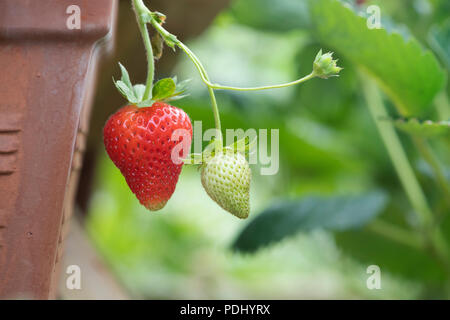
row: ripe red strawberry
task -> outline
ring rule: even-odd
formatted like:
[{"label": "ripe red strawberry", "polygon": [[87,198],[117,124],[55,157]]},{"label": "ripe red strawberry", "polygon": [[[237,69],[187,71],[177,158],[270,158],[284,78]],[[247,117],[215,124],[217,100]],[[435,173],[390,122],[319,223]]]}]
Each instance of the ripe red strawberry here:
[{"label": "ripe red strawberry", "polygon": [[[150,210],[158,210],[163,208],[173,193],[183,164],[180,160],[186,156],[191,143],[192,135],[192,126],[189,117],[183,110],[161,102],[156,102],[150,107],[139,108],[133,105],[123,107],[110,117],[104,128],[104,143],[108,155],[124,176],[129,187],[143,205]],[[172,135],[176,129],[184,129],[184,136]],[[174,159],[172,159],[172,151],[175,146],[178,148],[174,150]],[[181,148],[181,143],[186,148]]]}]

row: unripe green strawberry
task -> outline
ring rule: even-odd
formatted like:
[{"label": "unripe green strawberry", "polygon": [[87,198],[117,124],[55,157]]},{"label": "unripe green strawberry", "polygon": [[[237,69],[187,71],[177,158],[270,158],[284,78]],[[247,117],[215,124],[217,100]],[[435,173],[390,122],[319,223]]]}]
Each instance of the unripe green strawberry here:
[{"label": "unripe green strawberry", "polygon": [[233,153],[229,151],[217,154],[202,165],[201,181],[204,188],[210,197],[221,207],[239,218],[244,219],[248,217],[250,209],[249,202],[249,195],[251,175],[251,171],[248,163],[243,155],[239,153]]}]

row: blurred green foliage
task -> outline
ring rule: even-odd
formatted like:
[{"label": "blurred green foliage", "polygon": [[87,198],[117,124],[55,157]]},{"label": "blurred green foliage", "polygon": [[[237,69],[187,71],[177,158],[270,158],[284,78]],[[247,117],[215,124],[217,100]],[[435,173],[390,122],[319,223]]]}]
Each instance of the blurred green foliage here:
[{"label": "blurred green foliage", "polygon": [[[440,120],[432,102],[448,74],[431,51],[426,52],[430,30],[440,30],[431,49],[448,47],[442,30],[449,4],[446,0],[430,0],[368,1],[380,6],[383,18],[392,33],[381,31],[373,38],[362,25],[364,20],[334,0],[287,0],[279,1],[235,0],[206,32],[188,44],[204,63],[214,83],[239,86],[263,85],[292,80],[309,73],[318,49],[333,50],[343,69],[339,78],[315,79],[297,87],[251,93],[217,92],[223,128],[280,129],[280,170],[276,176],[261,176],[257,165],[252,167],[251,213],[249,222],[238,220],[215,205],[202,189],[196,168],[185,166],[174,196],[162,211],[152,214],[140,206],[119,172],[103,153],[88,222],[90,234],[122,281],[136,297],[157,298],[325,298],[445,298],[447,276],[430,254],[393,241],[361,226],[369,222],[365,217],[376,217],[398,228],[415,230],[417,222],[367,108],[361,88],[361,67],[377,78],[393,102],[386,100],[391,118],[398,119],[400,115],[429,116],[425,120]],[[173,103],[185,110],[193,121],[201,119],[204,130],[215,126],[207,93],[192,64],[181,55],[174,72],[179,79],[194,78],[189,87],[190,97]],[[449,207],[444,196],[437,188],[429,167],[418,155],[406,133],[401,138],[434,211],[441,216],[444,232],[450,241]],[[327,197],[358,199],[374,190],[382,190],[388,203],[385,207],[371,198],[350,210],[344,210],[335,223],[359,228],[330,234],[328,211],[320,210],[320,203],[340,207]],[[268,211],[276,217],[277,212],[299,225],[291,225],[279,235],[266,224],[263,233],[245,229],[264,217],[257,214]],[[270,243],[270,237],[281,241],[250,254],[235,252],[230,247],[243,229],[251,244],[265,233],[257,247]],[[371,264],[380,265],[382,272],[382,290],[368,290],[366,268]],[[445,166],[450,167],[449,140],[443,137],[432,144]],[[311,211],[300,209],[311,194],[318,207]],[[320,221],[312,227],[305,228],[304,221]],[[274,210],[274,203],[282,203],[283,210]],[[312,219],[303,219],[305,212],[312,215]],[[435,53],[444,60],[442,52]]]},{"label": "blurred green foliage", "polygon": [[233,246],[236,250],[246,252],[253,252],[262,247],[281,240],[293,234],[300,232],[307,232],[319,229],[339,231],[353,229],[359,229],[383,211],[388,198],[383,193],[377,192],[373,192],[362,196],[325,198],[319,197],[309,197],[294,201],[286,201],[275,204],[265,210],[249,223],[245,229],[234,242]]}]

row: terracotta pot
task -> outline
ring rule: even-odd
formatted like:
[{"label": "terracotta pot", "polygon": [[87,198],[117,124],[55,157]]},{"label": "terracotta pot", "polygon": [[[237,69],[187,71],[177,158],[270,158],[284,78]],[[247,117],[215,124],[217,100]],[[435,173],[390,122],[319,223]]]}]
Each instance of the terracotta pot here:
[{"label": "terracotta pot", "polygon": [[[22,298],[45,299],[54,297],[55,280],[57,276],[57,268],[64,231],[64,223],[71,211],[87,126],[95,76],[96,63],[100,47],[110,41],[116,13],[116,0],[1,0],[0,5],[0,210],[0,298]],[[71,5],[76,5],[80,10],[80,29],[69,29],[74,27],[76,11]]]}]

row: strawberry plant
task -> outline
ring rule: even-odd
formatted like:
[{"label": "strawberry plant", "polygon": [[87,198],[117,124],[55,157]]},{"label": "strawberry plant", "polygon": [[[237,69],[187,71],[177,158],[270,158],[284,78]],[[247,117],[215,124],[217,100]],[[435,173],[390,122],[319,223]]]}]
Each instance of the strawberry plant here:
[{"label": "strawberry plant", "polygon": [[[185,280],[202,281],[205,270],[211,280],[244,284],[250,298],[265,296],[277,299],[280,292],[294,298],[311,297],[309,290],[305,295],[300,278],[315,282],[337,277],[339,291],[324,294],[328,298],[399,298],[440,298],[450,296],[450,172],[448,80],[450,61],[449,2],[445,0],[421,1],[400,0],[396,1],[316,0],[235,0],[207,31],[186,46],[164,28],[165,17],[144,7],[141,2],[134,2],[141,30],[151,27],[156,35],[151,37],[185,53],[176,70],[180,79],[188,78],[197,70],[201,81],[190,83],[191,96],[175,104],[193,120],[202,120],[203,127],[219,129],[213,141],[190,154],[183,148],[171,149],[182,154],[183,165],[199,166],[197,171],[187,167],[179,183],[177,196],[171,200],[164,217],[141,214],[136,200],[128,195],[122,176],[114,174],[110,161],[104,161],[102,173],[103,187],[94,210],[92,232],[108,254],[140,290],[153,297],[184,293]],[[280,171],[274,176],[260,176],[245,159],[254,141],[225,145],[222,139],[222,128],[279,128]],[[185,82],[177,83],[176,78],[166,78],[149,85],[132,85],[127,72],[122,67],[122,78],[115,84],[133,108],[151,114],[153,107],[187,95]],[[143,204],[168,186],[162,179],[147,180],[144,172],[151,173],[143,160],[144,171],[128,171],[126,159],[123,170],[127,183],[136,175],[154,191],[137,195]],[[249,88],[218,85],[212,78],[243,84],[262,79],[288,78],[305,73],[305,78],[286,84]],[[366,267],[373,264],[382,268],[382,290],[367,290],[365,283]],[[315,77],[325,78],[336,66],[329,54],[316,53],[321,48],[335,52],[344,71],[336,79],[307,81]],[[367,6],[375,4],[381,7],[382,29],[369,29]],[[240,92],[284,87],[300,83],[288,89],[246,94]],[[251,217],[247,223],[222,214],[219,206],[240,218]],[[206,292],[202,297],[223,297],[222,288]],[[159,270],[181,285],[174,291],[172,281],[161,281]],[[161,53],[161,43],[149,43],[155,57]],[[139,151],[129,164],[137,164],[145,154]],[[233,232],[237,233],[229,252],[226,247]],[[281,275],[289,280],[289,289],[279,282]],[[163,165],[158,176],[169,174],[169,167]],[[177,178],[182,165],[178,163],[172,169]],[[150,155],[167,162],[172,161],[157,153]],[[141,279],[153,276],[155,281],[145,284]],[[111,157],[116,164],[122,157],[112,153]],[[201,95],[204,84],[210,96]],[[147,77],[155,71],[149,63]],[[172,192],[167,192],[161,199],[168,200]],[[216,263],[209,266],[207,256]],[[198,130],[193,124],[193,138]],[[174,188],[176,179],[169,184]]]},{"label": "strawberry plant", "polygon": [[[250,212],[249,195],[251,172],[245,156],[245,151],[250,145],[250,141],[239,141],[234,145],[224,146],[218,105],[214,90],[255,91],[287,87],[303,83],[316,77],[326,79],[337,75],[341,71],[330,53],[323,54],[321,49],[313,62],[313,69],[311,73],[297,80],[288,83],[246,88],[220,85],[210,81],[208,74],[198,57],[182,42],[163,27],[166,17],[162,13],[150,11],[141,0],[133,0],[132,3],[147,54],[147,78],[145,84],[132,84],[127,70],[120,64],[122,74],[121,79],[115,82],[117,89],[128,101],[127,106],[119,110],[109,118],[104,128],[104,144],[109,157],[120,170],[132,192],[147,209],[155,211],[163,208],[174,192],[183,163],[202,165],[201,181],[208,195],[223,208],[239,218],[247,218]],[[189,57],[197,69],[202,80],[207,87],[210,96],[215,123],[216,136],[212,144],[213,152],[208,149],[204,153],[187,155],[185,151],[189,149],[192,137],[192,126],[188,115],[182,110],[166,103],[166,102],[184,97],[186,92],[185,82],[177,84],[176,78],[165,78],[154,83],[155,64],[153,60],[161,55],[163,43],[173,49],[179,48]],[[148,25],[152,26],[157,36],[151,39],[148,32]],[[177,130],[184,130],[185,135],[176,135]],[[179,151],[177,145],[181,143],[186,146]]]}]

